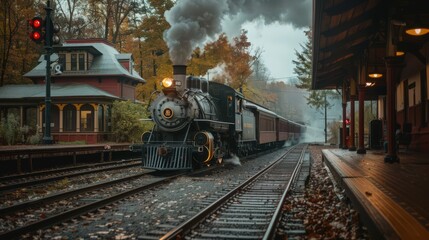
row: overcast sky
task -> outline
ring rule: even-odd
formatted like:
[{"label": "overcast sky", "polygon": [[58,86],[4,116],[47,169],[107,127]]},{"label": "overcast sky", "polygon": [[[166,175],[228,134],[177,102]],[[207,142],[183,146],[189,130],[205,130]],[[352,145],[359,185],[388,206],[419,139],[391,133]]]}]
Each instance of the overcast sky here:
[{"label": "overcast sky", "polygon": [[299,52],[303,51],[300,45],[301,44],[305,45],[307,38],[304,33],[305,28],[294,28],[289,24],[284,24],[274,23],[266,25],[253,21],[253,22],[244,24],[242,28],[248,30],[248,38],[254,48],[259,47],[262,49],[262,58],[265,65],[268,69],[273,80],[280,80],[287,81],[289,78],[297,76],[293,72],[294,65],[291,60],[296,59],[295,54],[295,49]]}]

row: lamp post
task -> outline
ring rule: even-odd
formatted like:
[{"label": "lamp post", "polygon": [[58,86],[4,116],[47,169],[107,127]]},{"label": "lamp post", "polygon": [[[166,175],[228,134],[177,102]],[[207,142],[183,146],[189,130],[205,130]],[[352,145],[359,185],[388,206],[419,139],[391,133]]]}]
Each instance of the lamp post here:
[{"label": "lamp post", "polygon": [[42,140],[44,144],[53,144],[53,139],[51,135],[51,118],[50,120],[51,112],[51,59],[50,59],[52,52],[52,38],[53,34],[51,14],[52,9],[50,6],[50,1],[48,0],[45,9],[46,13],[45,24],[45,45],[44,47],[46,51],[45,57],[46,65],[46,71],[45,82],[46,86],[45,109],[45,130],[44,135]]}]

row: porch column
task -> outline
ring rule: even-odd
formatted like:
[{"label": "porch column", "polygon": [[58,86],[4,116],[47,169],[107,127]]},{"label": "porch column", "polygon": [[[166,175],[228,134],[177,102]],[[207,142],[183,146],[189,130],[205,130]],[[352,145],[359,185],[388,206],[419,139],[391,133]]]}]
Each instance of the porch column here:
[{"label": "porch column", "polygon": [[23,106],[20,106],[20,127],[23,127],[24,123],[24,110]]},{"label": "porch column", "polygon": [[356,151],[355,140],[355,110],[356,90],[356,83],[355,79],[351,79],[350,86],[350,131],[350,143],[349,150],[352,151]]},{"label": "porch column", "polygon": [[63,132],[63,110],[66,105],[67,104],[55,104],[58,106],[59,110],[59,132]]},{"label": "porch column", "polygon": [[37,120],[38,130],[36,130],[40,133],[44,132],[43,131],[43,111],[45,107],[46,106],[42,105],[38,107],[38,112],[39,112]]},{"label": "porch column", "polygon": [[350,98],[350,106],[351,104],[350,113],[350,143],[349,150],[352,151],[356,151],[355,140],[355,104],[355,100],[356,96],[355,95],[351,95]]},{"label": "porch column", "polygon": [[94,128],[94,132],[99,132],[98,115],[98,109],[99,105],[97,104],[90,104],[93,106],[94,110],[94,119],[93,117],[94,121],[93,119],[94,123],[93,121]]},{"label": "porch column", "polygon": [[76,132],[80,132],[80,117],[81,119],[80,112],[80,108],[81,108],[83,104],[73,104],[76,108]]},{"label": "porch column", "polygon": [[341,140],[343,144],[340,146],[342,149],[346,149],[348,148],[346,138],[347,140],[347,127],[346,123],[347,113],[346,111],[347,107],[347,95],[346,97],[347,92],[346,87],[347,85],[345,81],[343,81],[342,90],[342,138]]},{"label": "porch column", "polygon": [[342,149],[346,149],[348,148],[347,141],[347,130],[346,119],[347,119],[346,115],[347,103],[342,103],[342,116],[343,114],[342,121],[342,143],[343,143],[341,147]]},{"label": "porch column", "polygon": [[403,66],[403,57],[390,56],[385,58],[386,66],[386,81],[387,85],[386,102],[386,115],[387,135],[387,153],[384,159],[385,162],[393,163],[394,162],[399,162],[399,158],[397,154],[397,149],[395,136],[396,114],[395,102],[396,98],[396,86],[399,81],[401,71]]},{"label": "porch column", "polygon": [[359,98],[359,120],[358,126],[359,124],[358,133],[358,146],[357,153],[360,154],[365,154],[366,152],[366,150],[364,144],[364,107],[365,93],[366,87],[365,89],[365,84],[359,84],[358,88],[359,94],[358,98]]}]

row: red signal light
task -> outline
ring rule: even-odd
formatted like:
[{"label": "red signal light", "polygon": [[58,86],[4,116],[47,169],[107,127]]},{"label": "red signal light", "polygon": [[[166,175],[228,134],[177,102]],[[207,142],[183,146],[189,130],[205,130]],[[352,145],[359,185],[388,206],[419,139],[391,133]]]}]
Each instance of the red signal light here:
[{"label": "red signal light", "polygon": [[36,19],[32,20],[32,27],[36,28],[40,28],[42,25],[41,20],[39,19]]},{"label": "red signal light", "polygon": [[29,24],[32,28],[33,30],[30,35],[30,38],[37,43],[39,43],[43,41],[44,39],[44,20],[40,17],[35,17],[30,20],[29,19]]},{"label": "red signal light", "polygon": [[39,41],[41,40],[41,36],[40,32],[34,31],[33,31],[30,36],[31,39],[35,41]]}]

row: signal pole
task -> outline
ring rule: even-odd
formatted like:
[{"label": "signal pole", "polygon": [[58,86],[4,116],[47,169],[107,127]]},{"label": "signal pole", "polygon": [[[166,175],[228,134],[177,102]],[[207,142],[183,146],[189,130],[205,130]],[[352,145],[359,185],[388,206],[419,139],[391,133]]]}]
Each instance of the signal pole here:
[{"label": "signal pole", "polygon": [[51,67],[51,63],[50,59],[52,52],[52,35],[53,37],[52,26],[51,13],[52,9],[50,5],[50,0],[47,0],[47,5],[45,8],[46,13],[45,24],[45,43],[44,47],[46,51],[45,57],[46,65],[46,71],[45,82],[46,86],[45,109],[45,130],[44,135],[42,140],[44,144],[53,144],[53,139],[51,135]]}]

